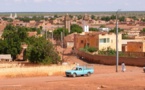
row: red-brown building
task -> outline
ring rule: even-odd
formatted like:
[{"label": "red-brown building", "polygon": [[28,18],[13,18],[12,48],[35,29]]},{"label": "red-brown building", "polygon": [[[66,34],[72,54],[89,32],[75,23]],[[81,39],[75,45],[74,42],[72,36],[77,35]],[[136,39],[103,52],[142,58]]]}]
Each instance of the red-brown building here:
[{"label": "red-brown building", "polygon": [[127,45],[127,52],[145,52],[145,42],[128,42]]}]

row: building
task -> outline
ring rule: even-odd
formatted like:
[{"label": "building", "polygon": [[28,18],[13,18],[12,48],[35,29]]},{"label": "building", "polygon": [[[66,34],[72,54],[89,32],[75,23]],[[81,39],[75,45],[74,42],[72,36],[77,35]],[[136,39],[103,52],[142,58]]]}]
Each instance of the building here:
[{"label": "building", "polygon": [[122,51],[125,52],[145,52],[145,40],[140,39],[136,39],[130,40],[131,39],[127,40],[122,40],[122,45],[123,43],[122,47]]},{"label": "building", "polygon": [[64,46],[67,48],[73,48],[74,46],[74,35],[78,33],[73,33],[71,34],[70,34],[64,37]]},{"label": "building", "polygon": [[70,32],[71,22],[70,18],[68,14],[66,14],[65,17],[64,21],[65,23],[65,28],[69,30],[67,31]]},{"label": "building", "polygon": [[36,37],[37,36],[37,32],[35,31],[29,31],[28,33],[28,37],[32,37],[32,36]]},{"label": "building", "polygon": [[127,45],[127,52],[145,52],[145,42],[128,42]]},{"label": "building", "polygon": [[[115,50],[116,50],[116,34],[112,33],[102,32],[88,32],[86,33],[84,32],[80,34],[75,34],[74,37],[74,49],[79,50],[80,48],[84,48],[86,46],[94,47],[98,49],[98,50],[102,50],[102,49],[104,50],[108,48],[109,47]],[[122,35],[120,32],[118,35],[118,50],[121,51],[122,51]]]},{"label": "building", "polygon": [[99,28],[100,31],[102,31],[108,32],[112,29],[108,28]]},{"label": "building", "polygon": [[14,16],[13,16],[12,12],[9,17],[9,18],[14,19],[18,18],[17,17],[17,14],[15,12]]},{"label": "building", "polygon": [[83,18],[82,24],[84,25],[82,25],[83,27],[84,32],[89,32],[89,19],[90,19],[89,15],[85,14]]},{"label": "building", "polygon": [[0,54],[0,61],[5,60],[12,61],[12,58],[10,54]]}]

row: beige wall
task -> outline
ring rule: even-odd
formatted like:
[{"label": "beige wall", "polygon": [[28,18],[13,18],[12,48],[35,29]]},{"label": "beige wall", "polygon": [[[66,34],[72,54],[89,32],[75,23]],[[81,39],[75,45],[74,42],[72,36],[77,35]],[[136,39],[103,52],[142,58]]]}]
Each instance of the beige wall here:
[{"label": "beige wall", "polygon": [[[112,33],[113,34],[106,34],[104,35],[100,34],[99,37],[99,50],[106,49],[109,47],[116,50],[116,34]],[[118,34],[118,50],[121,51],[122,51],[122,34]],[[100,39],[104,39],[105,38],[109,38],[109,41],[105,43],[100,43]]]},{"label": "beige wall", "polygon": [[145,52],[145,42],[143,42],[143,52]]}]

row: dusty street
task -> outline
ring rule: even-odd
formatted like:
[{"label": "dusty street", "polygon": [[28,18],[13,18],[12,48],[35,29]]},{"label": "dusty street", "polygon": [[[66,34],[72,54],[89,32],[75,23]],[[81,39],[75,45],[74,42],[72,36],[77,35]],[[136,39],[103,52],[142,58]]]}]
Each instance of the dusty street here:
[{"label": "dusty street", "polygon": [[[127,70],[128,71],[124,72],[119,71],[117,74],[115,71],[115,66],[114,66],[94,65],[95,71],[95,73],[88,77],[84,76],[85,77],[76,77],[76,78],[61,76],[40,77],[36,77],[20,78],[14,78],[0,79],[0,90],[81,90],[96,90],[100,89],[109,90],[145,90],[145,72],[144,74],[142,68],[137,67],[133,67],[127,66]],[[119,68],[121,68],[120,66]]]}]

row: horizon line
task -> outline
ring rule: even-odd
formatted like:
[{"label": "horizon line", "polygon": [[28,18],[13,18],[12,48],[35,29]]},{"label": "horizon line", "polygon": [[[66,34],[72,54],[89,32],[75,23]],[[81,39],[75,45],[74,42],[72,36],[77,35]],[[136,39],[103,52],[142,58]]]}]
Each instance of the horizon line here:
[{"label": "horizon line", "polygon": [[[32,13],[36,13],[34,12],[39,13],[37,12],[44,13],[48,13],[48,12],[52,13],[56,13],[57,12],[57,13],[66,12],[71,12],[69,13],[78,12],[116,12],[117,10],[116,11],[112,10],[112,11],[11,11],[13,12],[8,11],[4,12],[0,12],[1,13],[30,13],[28,12]],[[123,12],[145,12],[145,10],[127,10],[125,11],[120,11]]]}]

